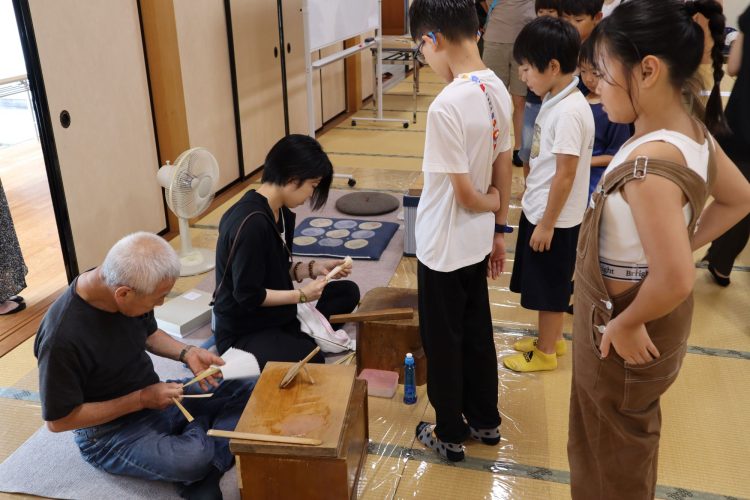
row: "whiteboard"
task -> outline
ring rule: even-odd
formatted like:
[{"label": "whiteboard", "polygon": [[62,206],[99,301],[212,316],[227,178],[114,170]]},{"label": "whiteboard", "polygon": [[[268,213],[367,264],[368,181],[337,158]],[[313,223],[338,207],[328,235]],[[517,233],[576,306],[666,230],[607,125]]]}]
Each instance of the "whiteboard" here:
[{"label": "whiteboard", "polygon": [[308,12],[307,35],[309,39],[309,50],[314,51],[327,46],[379,28],[380,8],[380,0],[306,0]]}]

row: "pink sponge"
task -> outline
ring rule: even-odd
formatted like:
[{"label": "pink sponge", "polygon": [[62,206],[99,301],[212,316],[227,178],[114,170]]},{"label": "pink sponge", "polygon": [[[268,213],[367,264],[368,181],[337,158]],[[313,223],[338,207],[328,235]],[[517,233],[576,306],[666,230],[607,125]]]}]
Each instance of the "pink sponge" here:
[{"label": "pink sponge", "polygon": [[399,375],[397,372],[366,368],[362,370],[357,378],[367,381],[368,396],[387,398],[392,398],[396,391],[398,383]]}]

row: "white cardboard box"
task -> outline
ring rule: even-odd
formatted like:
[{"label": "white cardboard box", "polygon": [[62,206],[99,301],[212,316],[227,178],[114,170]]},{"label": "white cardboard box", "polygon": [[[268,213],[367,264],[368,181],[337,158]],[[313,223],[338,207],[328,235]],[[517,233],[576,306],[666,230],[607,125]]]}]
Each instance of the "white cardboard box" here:
[{"label": "white cardboard box", "polygon": [[209,323],[211,318],[211,308],[209,304],[211,300],[211,294],[197,289],[192,289],[179,296],[170,300],[163,305],[155,307],[154,312],[158,327],[173,336],[182,338],[199,328]]}]

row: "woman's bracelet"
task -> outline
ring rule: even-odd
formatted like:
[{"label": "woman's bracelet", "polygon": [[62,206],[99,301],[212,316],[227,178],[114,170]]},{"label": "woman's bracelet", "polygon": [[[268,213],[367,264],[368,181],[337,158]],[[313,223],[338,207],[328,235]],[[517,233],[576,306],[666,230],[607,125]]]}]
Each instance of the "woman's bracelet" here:
[{"label": "woman's bracelet", "polygon": [[313,266],[315,262],[315,260],[311,260],[308,264],[308,270],[310,279],[314,279],[315,278],[313,274]]},{"label": "woman's bracelet", "polygon": [[293,274],[294,280],[301,284],[302,280],[302,279],[298,277],[297,271],[302,262],[297,261],[299,262],[296,262],[293,268]]}]

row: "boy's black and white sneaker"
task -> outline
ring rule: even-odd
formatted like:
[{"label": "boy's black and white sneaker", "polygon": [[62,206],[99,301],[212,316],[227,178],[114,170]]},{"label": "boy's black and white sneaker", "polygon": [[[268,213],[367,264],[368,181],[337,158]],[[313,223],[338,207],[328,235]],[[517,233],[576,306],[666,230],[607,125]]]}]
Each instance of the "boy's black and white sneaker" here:
[{"label": "boy's black and white sneaker", "polygon": [[513,150],[512,158],[512,162],[514,166],[519,167],[523,166],[523,161],[520,157],[519,154],[519,150]]},{"label": "boy's black and white sneaker", "polygon": [[500,431],[498,427],[494,428],[486,429],[476,429],[470,426],[471,437],[476,440],[480,441],[485,444],[492,446],[496,445],[500,442],[501,436]]},{"label": "boy's black and white sneaker", "polygon": [[416,426],[416,437],[425,446],[432,449],[448,460],[454,462],[462,461],[465,458],[464,447],[461,443],[451,443],[442,441],[435,435],[434,431],[435,425],[422,421]]}]

